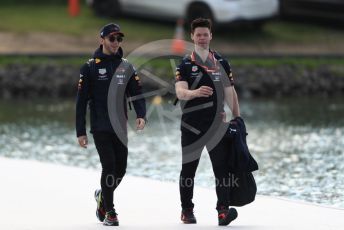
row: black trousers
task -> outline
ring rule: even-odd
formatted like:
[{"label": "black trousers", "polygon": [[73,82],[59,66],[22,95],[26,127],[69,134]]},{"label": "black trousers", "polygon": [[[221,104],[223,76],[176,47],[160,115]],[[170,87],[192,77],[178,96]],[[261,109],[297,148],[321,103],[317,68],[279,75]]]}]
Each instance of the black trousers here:
[{"label": "black trousers", "polygon": [[[225,148],[224,140],[221,140],[214,148],[209,151],[208,147],[204,144],[199,146],[195,151],[194,149],[192,154],[197,153],[199,157],[194,160],[189,162],[183,163],[182,168],[180,175],[179,186],[180,189],[181,205],[183,209],[188,208],[193,208],[194,206],[192,201],[193,197],[194,182],[195,174],[197,167],[199,163],[199,158],[204,147],[207,147],[208,152],[211,160],[213,172],[214,172],[217,198],[217,202],[216,207],[218,210],[221,207],[229,207],[230,203],[229,199],[230,185],[231,185],[230,176],[228,170],[228,149]],[[185,147],[190,145],[199,139],[204,133],[204,130],[201,134],[197,135],[187,130],[182,130],[182,134],[181,138],[183,158],[189,154],[190,154]]]},{"label": "black trousers", "polygon": [[122,143],[115,133],[99,132],[94,132],[93,136],[96,148],[98,152],[102,168],[101,179],[100,183],[101,183],[102,192],[104,200],[104,206],[106,211],[111,211],[114,207],[113,198],[113,194],[115,190],[122,180],[126,172],[128,152],[127,143]]}]

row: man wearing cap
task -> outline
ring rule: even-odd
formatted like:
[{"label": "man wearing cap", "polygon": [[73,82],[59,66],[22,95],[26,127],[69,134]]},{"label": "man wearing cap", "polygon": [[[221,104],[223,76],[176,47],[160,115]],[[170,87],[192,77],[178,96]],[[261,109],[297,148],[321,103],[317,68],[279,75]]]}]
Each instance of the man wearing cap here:
[{"label": "man wearing cap", "polygon": [[[97,208],[96,213],[98,218],[105,225],[115,226],[119,224],[114,207],[113,197],[114,191],[121,181],[126,172],[128,151],[127,144],[126,115],[126,96],[133,97],[142,94],[140,80],[133,66],[127,60],[123,59],[123,52],[121,45],[124,35],[121,31],[119,25],[111,23],[104,26],[100,32],[100,46],[95,52],[92,59],[91,59],[81,67],[78,88],[76,106],[76,131],[79,145],[84,148],[87,148],[88,141],[86,130],[86,116],[87,104],[89,105],[90,113],[90,122],[91,130],[96,148],[99,156],[102,168],[101,179],[101,190],[95,190],[95,198],[97,202]],[[115,116],[121,117],[125,117],[124,124],[120,124],[124,127],[124,135],[115,131],[110,120],[108,104],[108,96],[110,84],[112,79],[119,89],[123,89],[123,95],[115,98],[110,99],[112,104],[119,104],[124,102],[124,109],[119,111]],[[137,130],[142,130],[145,125],[145,120],[146,110],[145,101],[142,97],[132,102],[137,116],[136,121],[136,126]]]}]

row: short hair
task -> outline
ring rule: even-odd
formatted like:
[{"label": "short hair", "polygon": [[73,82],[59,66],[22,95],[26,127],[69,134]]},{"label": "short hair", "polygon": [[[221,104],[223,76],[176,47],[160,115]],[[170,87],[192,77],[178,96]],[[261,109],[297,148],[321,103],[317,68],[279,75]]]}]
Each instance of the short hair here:
[{"label": "short hair", "polygon": [[202,18],[198,18],[194,20],[191,23],[191,33],[195,33],[194,32],[197,27],[204,27],[209,28],[210,32],[212,28],[212,21],[209,19]]}]

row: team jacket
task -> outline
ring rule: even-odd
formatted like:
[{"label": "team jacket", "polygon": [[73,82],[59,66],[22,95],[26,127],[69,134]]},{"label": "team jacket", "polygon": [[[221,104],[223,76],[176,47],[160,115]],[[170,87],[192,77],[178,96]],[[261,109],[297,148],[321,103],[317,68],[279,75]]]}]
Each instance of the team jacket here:
[{"label": "team jacket", "polygon": [[228,163],[230,173],[245,172],[250,172],[258,170],[258,164],[252,156],[249,151],[246,138],[247,134],[246,127],[244,120],[240,117],[236,117],[230,121],[227,131],[224,137],[226,143],[226,147],[229,152]]},{"label": "team jacket", "polygon": [[213,51],[209,51],[209,56],[205,63],[203,63],[195,52],[186,56],[176,70],[176,82],[181,81],[187,81],[189,89],[196,89],[202,86],[208,86],[213,88],[213,94],[209,97],[201,97],[186,101],[181,101],[182,113],[183,111],[182,120],[187,123],[195,125],[203,123],[201,122],[213,121],[215,115],[224,111],[224,87],[228,87],[234,85],[230,64],[217,53]]},{"label": "team jacket", "polygon": [[[114,76],[115,78],[113,82],[126,93],[121,94],[123,98],[115,98],[113,99],[115,103],[119,100],[123,100],[125,117],[127,117],[126,96],[136,96],[142,94],[142,89],[138,75],[133,66],[125,59],[123,59],[123,52],[120,47],[119,50],[115,55],[107,55],[103,53],[100,46],[95,52],[93,58],[83,65],[80,70],[80,77],[78,87],[76,105],[76,133],[78,137],[81,136],[86,135],[86,117],[87,105],[89,105],[90,117],[91,133],[99,131],[114,132],[110,120],[108,110],[108,94],[111,80]],[[133,104],[138,118],[144,118],[146,114],[146,107],[144,98],[133,100]]]}]

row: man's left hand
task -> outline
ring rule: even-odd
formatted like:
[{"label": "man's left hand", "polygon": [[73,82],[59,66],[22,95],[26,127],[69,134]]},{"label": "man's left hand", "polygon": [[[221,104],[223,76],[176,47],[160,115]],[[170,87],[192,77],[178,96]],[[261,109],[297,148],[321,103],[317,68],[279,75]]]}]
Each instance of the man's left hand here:
[{"label": "man's left hand", "polygon": [[137,118],[136,121],[136,126],[137,130],[143,130],[145,126],[145,120],[142,118]]}]

